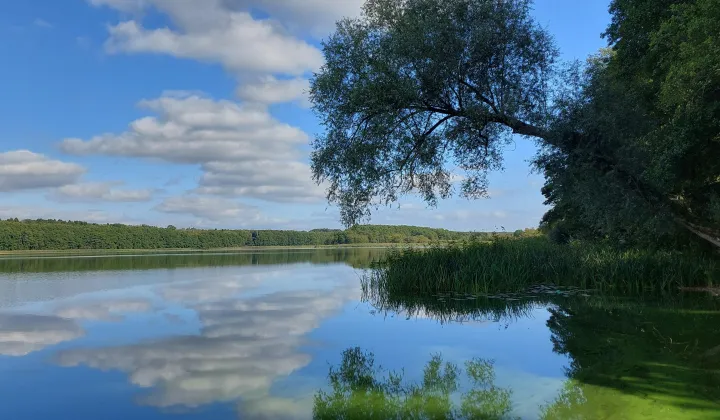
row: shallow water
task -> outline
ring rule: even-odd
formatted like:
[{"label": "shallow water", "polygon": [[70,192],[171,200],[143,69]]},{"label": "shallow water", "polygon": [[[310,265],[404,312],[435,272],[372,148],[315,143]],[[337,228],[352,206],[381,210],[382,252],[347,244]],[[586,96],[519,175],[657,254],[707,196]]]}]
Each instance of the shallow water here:
[{"label": "shallow water", "polygon": [[[404,415],[478,418],[567,419],[720,419],[720,350],[720,304],[716,297],[689,295],[661,301],[598,297],[583,293],[535,293],[487,298],[474,296],[399,297],[361,288],[360,270],[383,253],[379,249],[334,250],[77,258],[13,258],[0,261],[0,419],[248,419],[312,418],[314,409],[317,418],[400,418]],[[387,371],[404,372],[401,386],[388,386]],[[346,375],[329,376],[330,367]]]}]

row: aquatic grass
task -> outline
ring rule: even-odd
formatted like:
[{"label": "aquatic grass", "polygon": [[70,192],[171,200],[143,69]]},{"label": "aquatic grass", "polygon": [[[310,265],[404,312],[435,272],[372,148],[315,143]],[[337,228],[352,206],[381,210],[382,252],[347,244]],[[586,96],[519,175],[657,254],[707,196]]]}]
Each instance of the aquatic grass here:
[{"label": "aquatic grass", "polygon": [[555,244],[543,237],[519,239],[499,239],[489,242],[473,242],[449,246],[435,246],[422,250],[417,249],[393,250],[365,277],[367,285],[397,295],[429,295],[448,292],[488,295],[500,292],[519,292],[533,285],[569,286],[595,290],[605,293],[639,294],[676,292],[680,287],[708,287],[718,284],[719,268],[717,259],[708,256],[683,254],[678,252],[643,250],[618,250],[605,245],[585,243],[562,245]]}]

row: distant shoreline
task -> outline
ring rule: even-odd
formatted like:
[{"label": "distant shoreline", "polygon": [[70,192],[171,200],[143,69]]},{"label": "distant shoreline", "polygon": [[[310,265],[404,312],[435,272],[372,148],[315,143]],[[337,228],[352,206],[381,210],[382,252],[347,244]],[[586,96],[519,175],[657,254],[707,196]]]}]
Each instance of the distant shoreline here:
[{"label": "distant shoreline", "polygon": [[173,226],[161,227],[112,224],[101,225],[81,222],[50,220],[25,220],[9,219],[0,221],[0,255],[47,255],[108,254],[175,252],[241,252],[277,249],[322,249],[329,248],[406,246],[482,240],[497,236],[511,236],[519,233],[455,232],[444,229],[399,225],[358,225],[344,230],[334,229],[316,229],[308,231],[276,230],[232,230],[178,229]]},{"label": "distant shoreline", "polygon": [[220,253],[242,252],[244,253],[260,251],[305,250],[328,249],[326,250],[360,248],[365,249],[414,248],[419,248],[427,246],[422,244],[374,243],[362,244],[318,245],[276,246],[252,246],[225,248],[210,248],[206,249],[184,248],[142,249],[84,249],[32,250],[0,251],[0,257],[31,257],[54,256],[106,256],[132,254],[153,255],[151,254]]}]

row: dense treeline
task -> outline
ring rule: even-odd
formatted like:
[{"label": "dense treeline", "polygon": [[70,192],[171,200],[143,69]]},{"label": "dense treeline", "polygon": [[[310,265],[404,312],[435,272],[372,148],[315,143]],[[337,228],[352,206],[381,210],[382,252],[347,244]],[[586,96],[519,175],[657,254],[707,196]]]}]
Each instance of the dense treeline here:
[{"label": "dense treeline", "polygon": [[677,248],[705,242],[720,246],[720,123],[720,2],[712,0],[613,0],[610,9],[612,21],[604,34],[609,47],[589,59],[586,65],[568,79],[569,90],[557,102],[557,113],[550,127],[547,143],[537,162],[548,179],[543,191],[552,209],[543,220],[543,227],[552,232],[554,238],[608,239],[613,242],[644,246],[662,245]]},{"label": "dense treeline", "polygon": [[320,229],[310,231],[252,230],[224,230],[178,229],[172,226],[164,228],[148,226],[134,226],[118,224],[94,224],[82,222],[51,220],[25,220],[11,219],[0,222],[0,250],[10,251],[21,250],[123,249],[205,249],[256,246],[296,246],[393,243],[427,243],[439,241],[460,241],[484,238],[492,234],[488,233],[454,232],[449,230],[407,226],[392,226],[372,225],[356,226],[346,230]]}]

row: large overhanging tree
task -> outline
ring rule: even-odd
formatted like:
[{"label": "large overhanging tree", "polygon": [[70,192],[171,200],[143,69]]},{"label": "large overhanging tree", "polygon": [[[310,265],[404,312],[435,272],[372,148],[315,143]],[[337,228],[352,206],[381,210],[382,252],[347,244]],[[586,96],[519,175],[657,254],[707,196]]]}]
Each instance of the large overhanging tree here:
[{"label": "large overhanging tree", "polygon": [[451,170],[457,167],[464,171],[463,194],[472,197],[484,196],[487,188],[486,173],[501,166],[502,150],[512,132],[542,138],[547,122],[547,105],[557,52],[550,35],[529,18],[529,1],[409,0],[370,0],[365,4],[363,18],[344,20],[338,23],[336,32],[324,45],[326,64],[312,80],[310,97],[327,131],[315,140],[312,164],[316,180],[329,181],[329,199],[340,206],[343,222],[350,225],[365,217],[378,201],[392,202],[401,194],[417,189],[431,203],[448,196],[451,185]]},{"label": "large overhanging tree", "polygon": [[[529,0],[367,0],[360,18],[343,20],[323,46],[326,64],[311,80],[311,101],[326,130],[313,143],[312,166],[316,181],[329,183],[328,199],[340,206],[342,221],[348,226],[369,217],[374,206],[396,201],[400,195],[416,190],[431,204],[452,194],[452,174],[459,170],[464,177],[461,194],[473,198],[486,196],[488,172],[502,168],[502,150],[514,134],[537,140],[544,149],[537,162],[550,178],[546,194],[557,209],[573,209],[568,214],[584,214],[586,224],[594,224],[594,213],[582,205],[590,192],[598,190],[597,179],[607,191],[619,191],[616,204],[628,215],[660,214],[659,220],[682,226],[717,244],[711,224],[699,229],[688,206],[679,205],[674,190],[660,188],[646,172],[653,154],[638,146],[648,144],[646,140],[623,144],[624,135],[637,139],[644,124],[639,124],[636,131],[617,128],[648,115],[636,106],[638,93],[615,100],[611,92],[625,92],[619,85],[598,89],[605,67],[595,64],[568,89],[568,79],[561,76],[557,50],[550,34],[531,19]],[[616,10],[615,28],[622,26],[623,17]],[[649,3],[645,0],[622,1],[619,10],[626,3]]]}]

